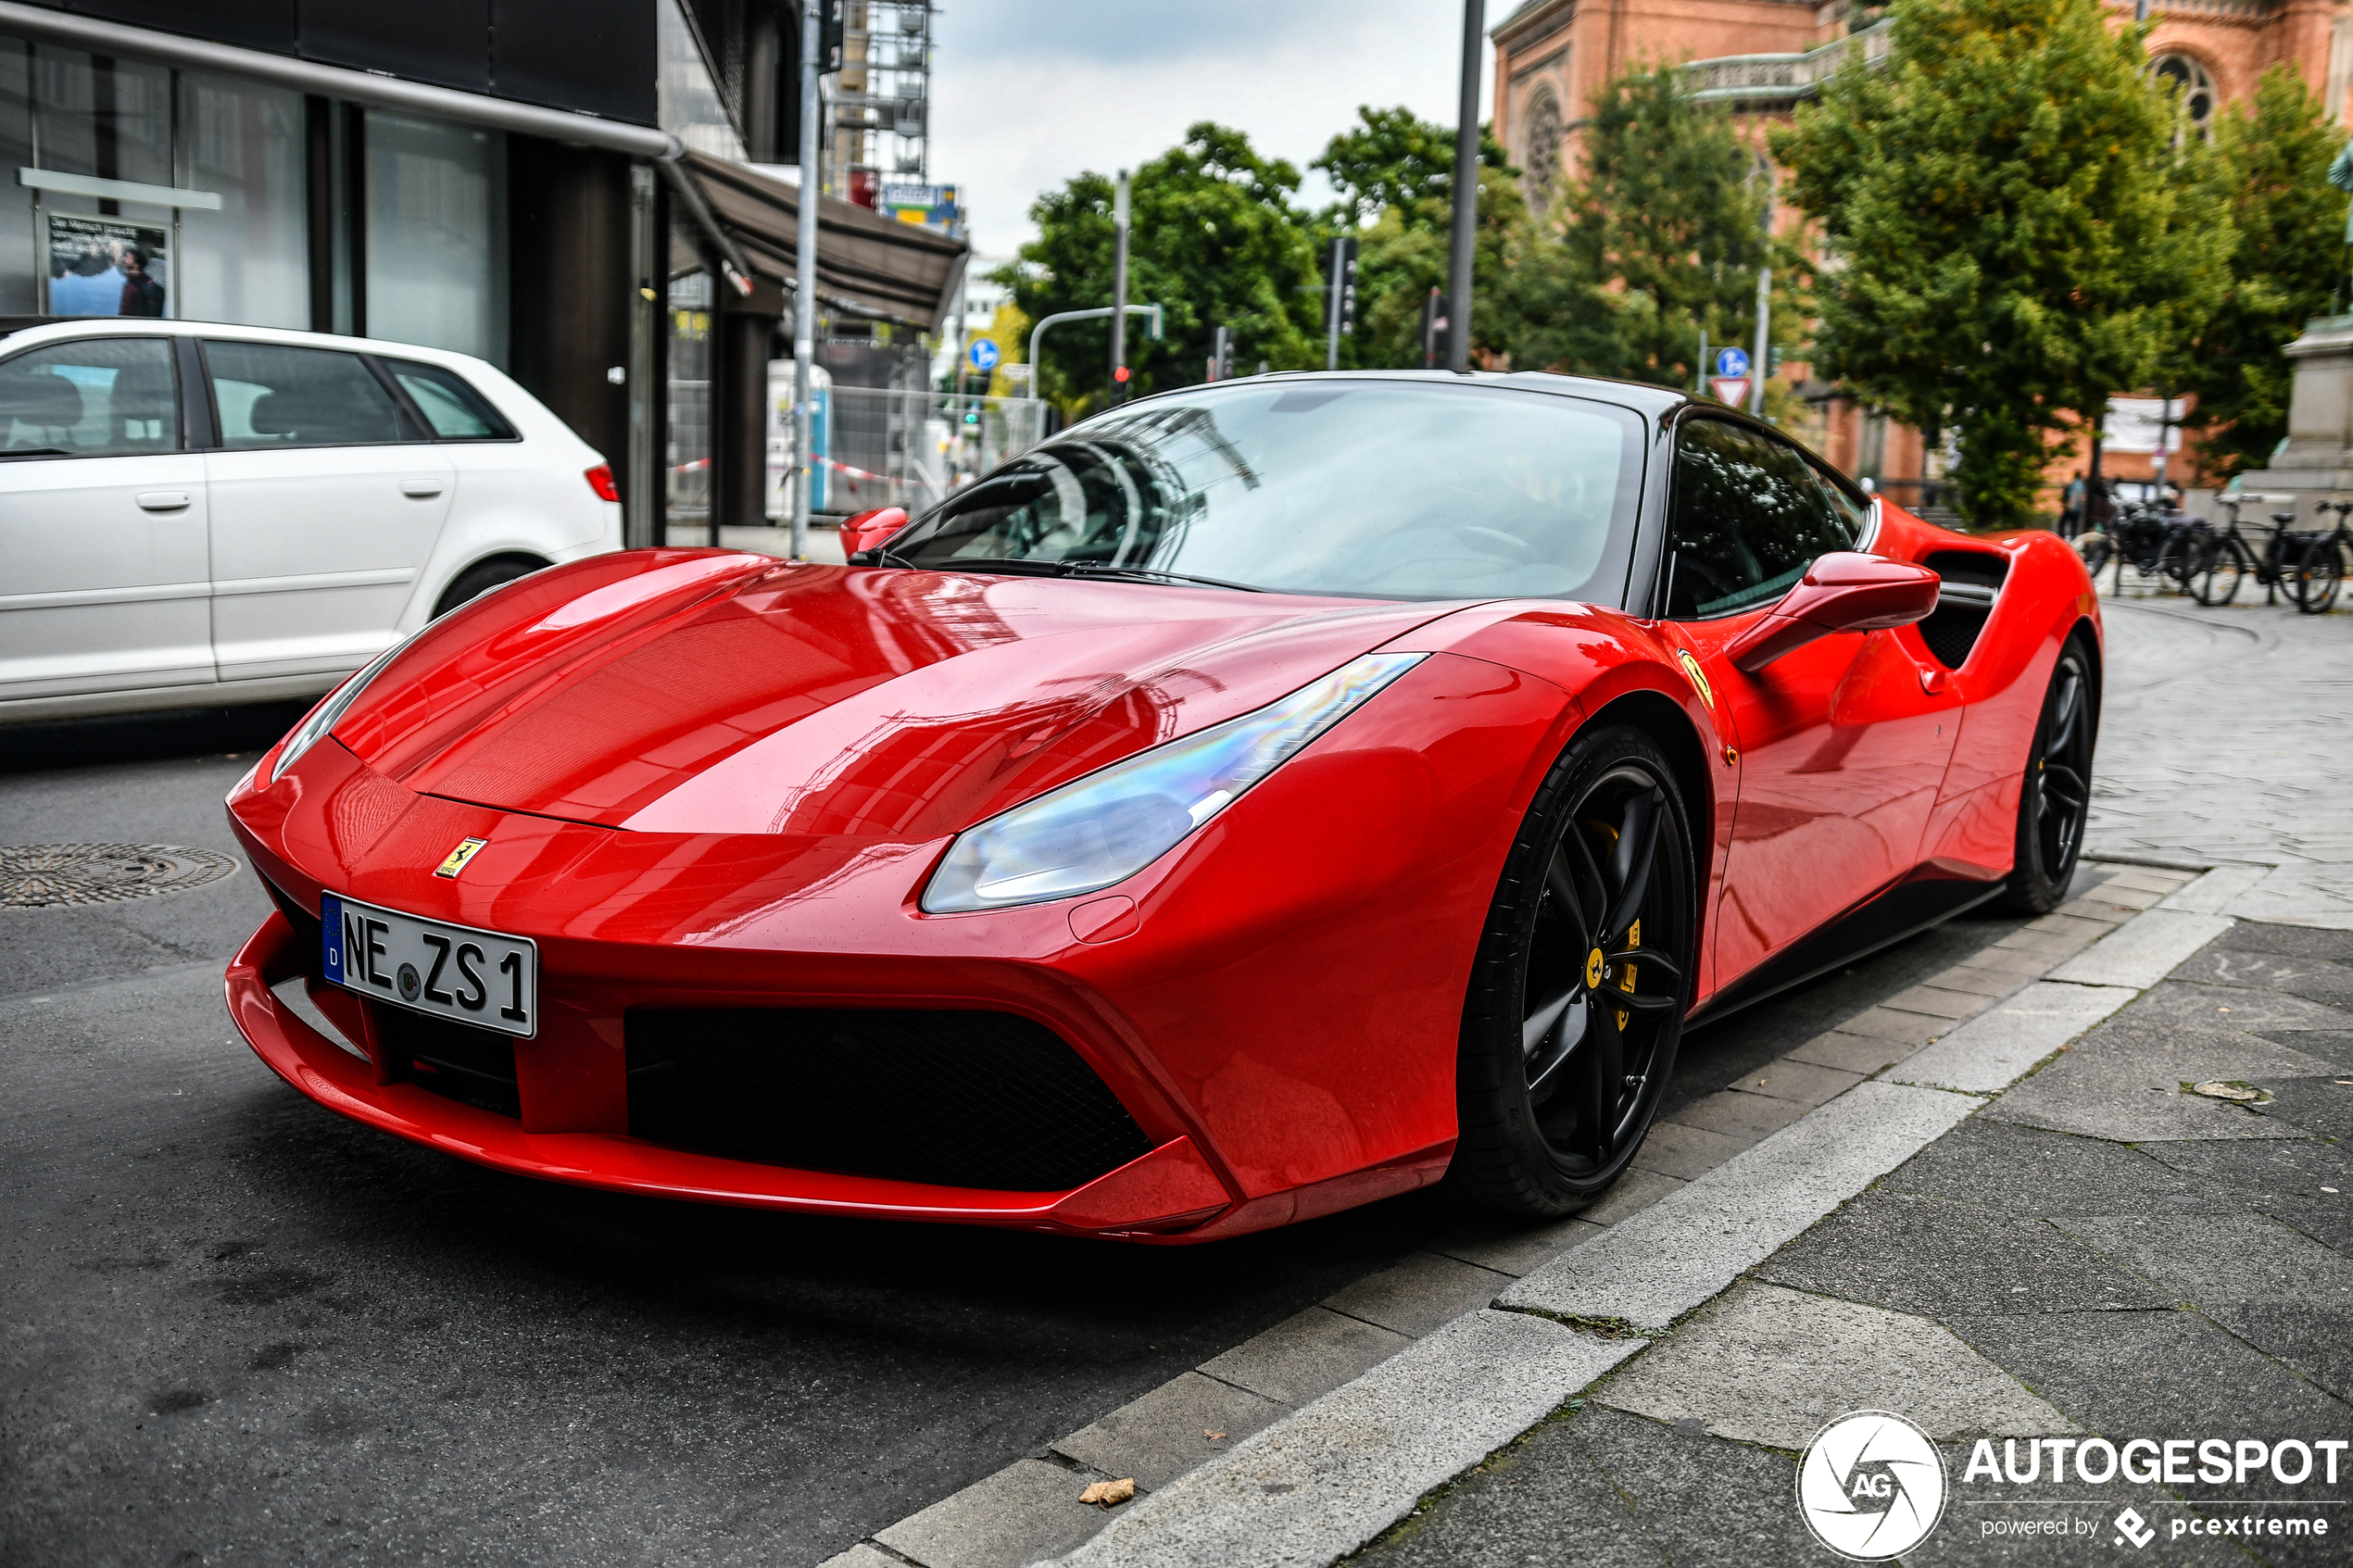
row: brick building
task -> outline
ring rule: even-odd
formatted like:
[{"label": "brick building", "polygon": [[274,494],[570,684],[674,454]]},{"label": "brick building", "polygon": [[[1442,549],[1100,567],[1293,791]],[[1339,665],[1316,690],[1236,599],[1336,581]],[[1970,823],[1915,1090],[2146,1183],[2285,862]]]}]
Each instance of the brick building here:
[{"label": "brick building", "polygon": [[[1889,31],[1881,6],[1850,0],[1528,0],[1490,31],[1495,52],[1493,132],[1521,169],[1531,204],[1543,208],[1578,165],[1579,133],[1591,97],[1634,64],[1659,59],[1683,63],[1696,96],[1730,103],[1761,144],[1763,125],[1808,99],[1854,48],[1882,58]],[[2149,52],[2158,72],[2184,83],[2191,117],[2202,124],[2225,106],[2251,94],[2262,72],[2282,62],[2295,65],[2342,122],[2353,123],[2353,0],[2152,0]],[[1818,382],[1804,385],[1818,414],[1815,428],[1804,431],[1835,463],[1902,494],[1933,473],[1917,433],[1869,417]],[[2150,477],[2152,453],[2121,450],[2112,439],[2103,465],[2108,474],[2126,483]],[[2134,0],[2108,0],[2120,23],[2132,20]],[[2055,483],[2082,464],[2080,453],[2054,464]],[[1802,384],[1808,367],[1790,363],[1782,373]]]}]

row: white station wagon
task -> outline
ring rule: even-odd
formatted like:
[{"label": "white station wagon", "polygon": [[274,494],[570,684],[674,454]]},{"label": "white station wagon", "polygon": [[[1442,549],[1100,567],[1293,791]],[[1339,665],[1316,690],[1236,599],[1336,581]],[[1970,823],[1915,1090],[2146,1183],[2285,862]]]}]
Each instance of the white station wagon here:
[{"label": "white station wagon", "polygon": [[495,367],[466,355],[365,339],[179,320],[0,321],[0,721],[316,696],[409,632],[479,593],[546,566],[622,547],[622,511],[610,467],[552,412]]}]

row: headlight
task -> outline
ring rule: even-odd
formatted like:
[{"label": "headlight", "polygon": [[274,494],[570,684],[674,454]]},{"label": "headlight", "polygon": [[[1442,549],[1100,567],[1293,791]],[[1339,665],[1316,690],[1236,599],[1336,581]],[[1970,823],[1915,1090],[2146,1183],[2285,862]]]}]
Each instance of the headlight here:
[{"label": "headlight", "polygon": [[394,645],[333,691],[286,738],[270,773],[273,784],[301,756],[330,731],[367,686],[419,633],[412,633]]},{"label": "headlight", "polygon": [[1422,654],[1368,655],[1263,709],[1129,759],[999,815],[961,834],[925,891],[920,906],[929,913],[958,913],[1046,901],[1105,887],[1130,876],[1165,853],[1324,732],[1425,658]]}]

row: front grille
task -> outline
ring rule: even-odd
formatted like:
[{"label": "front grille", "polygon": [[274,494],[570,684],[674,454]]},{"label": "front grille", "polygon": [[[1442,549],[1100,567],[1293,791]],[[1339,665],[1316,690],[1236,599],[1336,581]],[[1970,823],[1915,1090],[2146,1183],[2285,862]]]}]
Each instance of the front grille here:
[{"label": "front grille", "polygon": [[1076,1187],[1149,1151],[1148,1140],[1114,1095],[1062,1037],[1032,1021],[991,1010],[632,1010],[626,1022],[630,1131],[638,1137],[739,1160],[952,1186],[1017,1191],[1055,1191]]},{"label": "front grille", "polygon": [[[512,1037],[500,1033],[417,1012],[366,997],[359,998],[371,1017],[378,1043],[394,1078],[476,1108],[520,1119],[521,1111]],[[293,925],[301,947],[303,972],[315,982],[323,979],[323,928],[320,919],[266,876],[262,879],[273,902]]]},{"label": "front grille", "polygon": [[298,901],[265,875],[261,880],[272,901],[292,925],[300,946],[305,972],[316,977],[320,972],[323,950],[321,923],[316,911],[305,909]]},{"label": "front grille", "polygon": [[500,1033],[416,1012],[391,1004],[371,1003],[370,1008],[377,1038],[396,1078],[461,1103],[506,1116],[521,1118],[513,1039]]}]

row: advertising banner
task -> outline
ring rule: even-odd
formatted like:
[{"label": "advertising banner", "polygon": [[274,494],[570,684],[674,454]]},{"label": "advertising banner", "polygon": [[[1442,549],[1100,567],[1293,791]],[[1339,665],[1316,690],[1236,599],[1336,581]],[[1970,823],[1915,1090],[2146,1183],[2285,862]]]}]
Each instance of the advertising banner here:
[{"label": "advertising banner", "polygon": [[162,226],[104,217],[52,213],[46,215],[46,243],[48,258],[49,314],[67,316],[163,318],[167,313],[169,230]]}]

